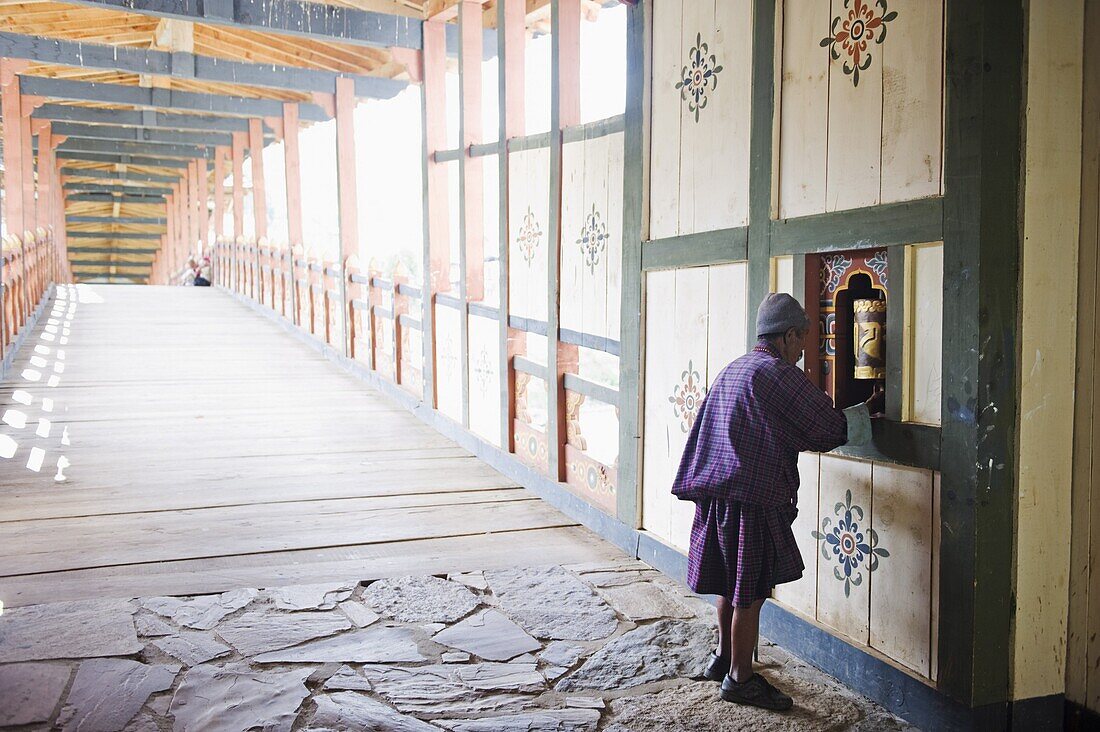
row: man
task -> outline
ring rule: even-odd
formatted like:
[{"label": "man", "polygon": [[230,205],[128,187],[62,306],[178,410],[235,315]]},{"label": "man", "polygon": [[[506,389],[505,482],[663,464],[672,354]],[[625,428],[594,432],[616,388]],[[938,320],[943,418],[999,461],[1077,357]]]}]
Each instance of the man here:
[{"label": "man", "polygon": [[827,395],[811,383],[797,364],[803,353],[810,323],[802,306],[788,294],[770,294],[760,304],[757,317],[758,342],[751,352],[729,364],[716,379],[700,409],[684,451],[672,491],[680,499],[697,503],[689,551],[688,584],[696,593],[717,595],[719,643],[703,676],[721,683],[721,699],[781,711],[792,708],[792,699],[752,670],[752,654],[757,642],[760,610],[775,585],[800,579],[804,566],[791,527],[797,513],[798,453],[802,451],[829,451],[843,444],[863,444],[870,436],[870,413],[881,411],[884,395],[879,387],[867,402],[842,411],[835,408]]}]

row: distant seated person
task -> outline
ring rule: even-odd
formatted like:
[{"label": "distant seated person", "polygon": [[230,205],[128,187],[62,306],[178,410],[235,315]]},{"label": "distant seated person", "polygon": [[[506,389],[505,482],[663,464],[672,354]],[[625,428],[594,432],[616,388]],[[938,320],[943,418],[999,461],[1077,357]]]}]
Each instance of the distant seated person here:
[{"label": "distant seated person", "polygon": [[201,263],[197,268],[194,282],[195,286],[203,286],[207,287],[211,285],[210,278],[210,268],[211,270],[210,259],[208,256],[203,256],[201,262]]},{"label": "distant seated person", "polygon": [[187,265],[182,274],[181,279],[183,285],[188,286],[196,284],[196,280],[198,273],[198,267],[195,261],[194,257],[189,257]]}]

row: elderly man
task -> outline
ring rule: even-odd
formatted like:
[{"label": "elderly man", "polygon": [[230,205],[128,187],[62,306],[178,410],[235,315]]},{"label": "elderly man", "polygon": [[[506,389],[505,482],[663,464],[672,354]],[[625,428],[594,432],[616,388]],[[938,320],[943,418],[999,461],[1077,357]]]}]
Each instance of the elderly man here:
[{"label": "elderly man", "polygon": [[791,708],[793,700],[752,669],[752,654],[757,642],[760,609],[775,585],[800,579],[804,566],[791,526],[797,513],[798,453],[802,451],[828,451],[846,443],[861,444],[870,437],[870,412],[880,411],[884,393],[878,388],[867,402],[842,411],[835,408],[827,395],[811,383],[797,364],[802,356],[809,324],[805,310],[788,294],[770,294],[762,301],[757,314],[758,342],[751,352],[727,365],[712,385],[691,431],[672,490],[679,499],[697,503],[689,551],[688,584],[696,593],[717,595],[719,643],[703,676],[720,683],[723,700],[781,711]]}]

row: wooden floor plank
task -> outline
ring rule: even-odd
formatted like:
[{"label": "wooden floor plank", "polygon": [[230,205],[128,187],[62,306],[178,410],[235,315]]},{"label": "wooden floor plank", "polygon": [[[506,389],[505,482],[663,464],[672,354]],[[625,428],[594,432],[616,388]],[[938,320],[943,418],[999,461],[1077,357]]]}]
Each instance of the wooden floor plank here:
[{"label": "wooden floor plank", "polygon": [[[75,299],[54,304],[17,357],[0,391],[0,434],[18,443],[14,458],[0,458],[0,599],[9,606],[84,597],[213,592],[244,585],[261,586],[426,572],[437,573],[550,562],[595,561],[621,554],[350,375],[220,291],[191,288],[81,286]],[[27,467],[33,450],[42,461],[38,472]],[[55,482],[60,457],[68,464]]]}]

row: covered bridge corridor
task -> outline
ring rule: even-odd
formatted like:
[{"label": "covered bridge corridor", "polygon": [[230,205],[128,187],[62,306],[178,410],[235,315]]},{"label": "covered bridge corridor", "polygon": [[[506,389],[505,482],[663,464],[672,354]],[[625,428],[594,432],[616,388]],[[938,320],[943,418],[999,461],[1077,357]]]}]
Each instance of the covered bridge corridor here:
[{"label": "covered bridge corridor", "polygon": [[[543,730],[924,729],[1055,730],[1100,727],[1100,224],[1100,0],[0,0],[0,728],[82,730]],[[808,318],[800,367],[840,410],[885,394],[868,443],[821,452],[785,450],[784,486],[798,485],[783,554],[795,580],[776,586],[760,612],[760,666],[796,699],[786,718],[725,704],[697,675],[715,640],[715,608],[684,588],[695,508],[669,490],[702,405],[723,368],[757,346],[756,307],[771,292],[797,298]]]}]

